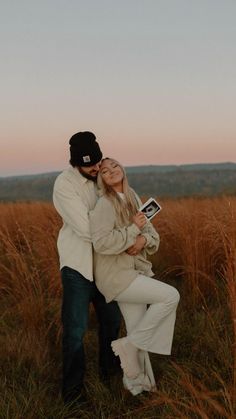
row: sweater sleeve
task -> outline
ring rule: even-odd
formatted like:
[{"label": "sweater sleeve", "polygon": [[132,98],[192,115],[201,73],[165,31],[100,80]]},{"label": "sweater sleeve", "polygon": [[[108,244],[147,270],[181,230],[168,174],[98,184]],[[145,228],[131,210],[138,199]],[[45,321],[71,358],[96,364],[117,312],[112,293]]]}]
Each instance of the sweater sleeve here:
[{"label": "sweater sleeve", "polygon": [[[160,238],[158,233],[152,224],[148,219],[146,224],[141,231],[141,235],[145,237],[146,240],[145,249],[148,254],[154,254],[158,250],[160,242]],[[142,204],[142,202],[138,195],[134,192],[139,208]]]},{"label": "sweater sleeve", "polygon": [[106,198],[102,197],[97,203],[94,210],[90,212],[90,223],[92,239],[93,245],[96,252],[99,253],[108,255],[115,254],[120,254],[126,250],[135,243],[136,238],[140,233],[140,229],[134,224],[124,227],[115,227],[116,215],[112,205]]},{"label": "sweater sleeve", "polygon": [[142,231],[141,234],[142,235],[144,236],[146,240],[145,249],[147,253],[151,255],[152,254],[156,253],[159,247],[160,242],[160,238],[158,233],[149,220],[147,222]]},{"label": "sweater sleeve", "polygon": [[53,196],[53,202],[56,209],[62,218],[65,223],[69,225],[72,230],[81,238],[85,241],[91,242],[91,238],[90,227],[89,222],[88,209],[83,202],[81,197],[76,193],[72,185],[69,180],[63,179],[57,179],[54,185]]}]

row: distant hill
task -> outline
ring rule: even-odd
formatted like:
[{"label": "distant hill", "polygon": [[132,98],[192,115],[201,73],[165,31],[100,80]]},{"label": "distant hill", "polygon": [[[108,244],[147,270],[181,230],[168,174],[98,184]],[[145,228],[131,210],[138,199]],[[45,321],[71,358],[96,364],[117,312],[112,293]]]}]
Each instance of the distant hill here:
[{"label": "distant hill", "polygon": [[[169,165],[158,165],[127,167],[126,170],[130,184],[140,195],[152,195],[156,197],[169,197],[204,196],[212,196],[220,194],[236,194],[236,163],[219,163],[217,164]],[[60,172],[53,172],[34,175],[4,177],[0,177],[0,201],[39,200],[50,201],[52,196],[53,185],[56,178]]]}]

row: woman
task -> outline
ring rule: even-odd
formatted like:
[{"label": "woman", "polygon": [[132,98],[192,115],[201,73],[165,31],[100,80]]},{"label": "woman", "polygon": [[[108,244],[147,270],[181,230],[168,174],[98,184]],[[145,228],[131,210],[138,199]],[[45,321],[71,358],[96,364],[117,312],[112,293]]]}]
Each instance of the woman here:
[{"label": "woman", "polygon": [[119,356],[124,373],[123,385],[135,395],[143,391],[154,391],[156,386],[149,358],[148,351],[161,354],[170,354],[172,344],[177,305],[179,300],[179,295],[177,289],[150,277],[154,275],[151,269],[151,264],[147,259],[147,254],[152,254],[157,251],[159,244],[159,236],[151,223],[147,219],[144,214],[138,211],[141,201],[135,193],[129,186],[124,169],[118,162],[108,157],[102,161],[98,178],[98,183],[104,195],[99,199],[95,208],[90,214],[92,240],[95,252],[94,259],[95,280],[98,288],[104,295],[108,303],[115,299],[118,303],[126,324],[127,336],[112,342],[112,350]]}]

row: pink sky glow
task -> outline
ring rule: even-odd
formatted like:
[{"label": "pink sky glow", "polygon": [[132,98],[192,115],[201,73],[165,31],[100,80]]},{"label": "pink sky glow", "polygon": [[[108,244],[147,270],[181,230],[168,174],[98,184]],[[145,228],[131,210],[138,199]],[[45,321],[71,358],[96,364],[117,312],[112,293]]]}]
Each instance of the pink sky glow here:
[{"label": "pink sky glow", "polygon": [[69,154],[68,140],[75,132],[88,130],[94,132],[105,155],[112,156],[125,165],[157,165],[226,162],[236,162],[236,27],[235,23],[236,1],[207,0],[195,2],[187,0],[165,1],[151,0],[147,2],[136,0],[73,2],[35,2],[24,0],[21,2],[5,2],[0,14],[1,78],[0,123],[0,176],[58,171],[68,166]]}]

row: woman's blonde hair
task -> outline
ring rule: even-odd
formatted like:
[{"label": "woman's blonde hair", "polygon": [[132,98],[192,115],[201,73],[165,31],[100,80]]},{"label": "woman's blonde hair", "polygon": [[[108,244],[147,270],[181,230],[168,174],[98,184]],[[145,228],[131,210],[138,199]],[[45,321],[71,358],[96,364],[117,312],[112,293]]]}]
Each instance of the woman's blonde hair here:
[{"label": "woman's blonde hair", "polygon": [[119,162],[112,158],[106,157],[101,161],[109,160],[117,164],[121,169],[123,173],[123,187],[124,199],[122,199],[116,191],[110,186],[105,183],[100,172],[98,175],[97,182],[99,187],[102,191],[103,195],[105,195],[112,203],[114,207],[119,220],[123,224],[127,224],[131,222],[133,217],[138,211],[138,203],[134,193],[133,189],[129,186],[127,176],[124,168]]}]

